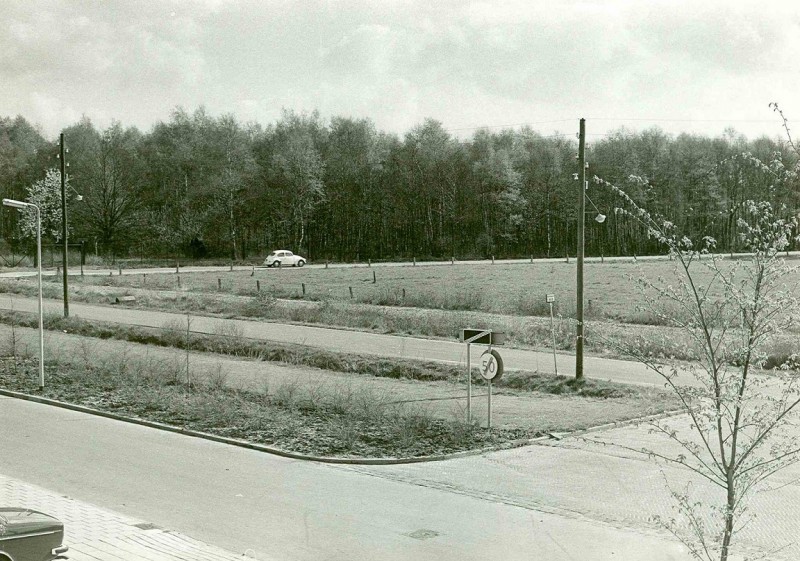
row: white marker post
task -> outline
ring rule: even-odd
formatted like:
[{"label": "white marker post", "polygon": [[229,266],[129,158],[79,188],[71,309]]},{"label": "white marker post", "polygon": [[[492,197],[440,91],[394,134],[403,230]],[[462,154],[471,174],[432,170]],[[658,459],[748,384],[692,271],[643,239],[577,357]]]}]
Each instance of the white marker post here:
[{"label": "white marker post", "polygon": [[552,341],[554,362],[555,375],[558,375],[557,365],[556,350],[555,334],[554,329],[554,325],[553,306],[555,299],[555,294],[546,294],[546,300],[549,305],[550,311],[550,321]]}]

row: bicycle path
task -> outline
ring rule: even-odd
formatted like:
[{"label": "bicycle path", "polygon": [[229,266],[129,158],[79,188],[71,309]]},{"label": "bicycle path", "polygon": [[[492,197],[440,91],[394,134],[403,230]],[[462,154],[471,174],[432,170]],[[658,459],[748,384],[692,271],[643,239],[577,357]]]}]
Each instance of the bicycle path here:
[{"label": "bicycle path", "polygon": [[[453,325],[454,340],[428,339],[406,336],[381,334],[342,329],[239,319],[231,319],[191,315],[191,332],[210,334],[230,333],[232,328],[246,338],[311,347],[330,351],[466,365],[466,345],[454,339],[464,326]],[[138,309],[119,306],[105,306],[70,302],[70,316],[90,321],[100,321],[157,328],[186,326],[187,314]],[[584,373],[585,377],[631,384],[662,385],[662,378],[638,362],[584,356]],[[552,373],[555,369],[552,352],[547,352],[499,347],[507,369]],[[0,309],[37,313],[38,308],[37,299],[1,294]],[[575,376],[575,355],[558,353],[558,373],[567,376]],[[61,314],[63,310],[61,300],[44,300],[44,313]],[[474,361],[486,347],[473,344],[472,355]]]}]

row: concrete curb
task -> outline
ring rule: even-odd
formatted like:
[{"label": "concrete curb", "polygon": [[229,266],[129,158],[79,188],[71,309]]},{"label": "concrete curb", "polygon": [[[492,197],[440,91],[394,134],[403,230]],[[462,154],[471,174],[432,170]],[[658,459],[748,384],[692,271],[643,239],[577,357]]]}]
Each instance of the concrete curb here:
[{"label": "concrete curb", "polygon": [[682,409],[677,409],[635,418],[607,423],[564,433],[548,433],[549,436],[558,440],[575,437],[579,437],[582,435],[609,429],[620,428],[633,425],[636,425],[647,422],[679,415],[686,411]]},{"label": "concrete curb", "polygon": [[14,398],[88,414],[156,429],[254,450],[292,459],[333,464],[364,465],[393,465],[440,461],[478,455],[488,452],[514,448],[551,438],[546,436],[514,441],[502,445],[435,456],[424,456],[404,458],[346,458],[311,456],[246,441],[178,427],[158,422],[120,415],[88,407],[9,390],[0,389],[0,396]]}]

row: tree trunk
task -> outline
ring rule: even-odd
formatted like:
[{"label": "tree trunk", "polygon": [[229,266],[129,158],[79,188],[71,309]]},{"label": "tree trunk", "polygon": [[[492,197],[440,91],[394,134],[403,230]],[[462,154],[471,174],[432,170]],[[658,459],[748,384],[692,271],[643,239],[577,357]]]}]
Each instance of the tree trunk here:
[{"label": "tree trunk", "polygon": [[720,561],[727,561],[728,558],[729,548],[733,533],[734,520],[735,492],[733,474],[729,472],[727,480],[727,500],[725,518],[725,522],[720,559]]}]

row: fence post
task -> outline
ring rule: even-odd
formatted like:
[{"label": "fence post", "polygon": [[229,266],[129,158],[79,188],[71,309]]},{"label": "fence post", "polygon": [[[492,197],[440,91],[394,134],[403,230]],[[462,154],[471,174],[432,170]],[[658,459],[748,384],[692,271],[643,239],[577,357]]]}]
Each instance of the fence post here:
[{"label": "fence post", "polygon": [[306,292],[306,287],[305,283],[301,283],[302,287],[302,294],[305,298]]},{"label": "fence post", "polygon": [[415,257],[412,257],[412,264],[413,262],[412,266],[416,266],[416,261]]},{"label": "fence post", "polygon": [[80,244],[81,250],[80,248],[81,254],[81,266],[83,267],[85,264],[86,256],[85,241],[81,240]]},{"label": "fence post", "polygon": [[349,289],[350,297],[352,300],[353,296],[353,291],[352,287],[348,287]]},{"label": "fence post", "polygon": [[257,279],[256,282],[257,292],[260,292],[260,280]]},{"label": "fence post", "polygon": [[373,284],[376,284],[376,274],[374,270],[373,271]]},{"label": "fence post", "polygon": [[221,278],[218,278],[218,290],[221,290]]},{"label": "fence post", "polygon": [[178,274],[177,279],[178,288],[181,288],[181,280],[179,275]]},{"label": "fence post", "polygon": [[371,259],[368,259],[368,267],[371,267]]},{"label": "fence post", "polygon": [[121,270],[121,264],[118,264],[118,275],[120,276],[122,275]]}]

